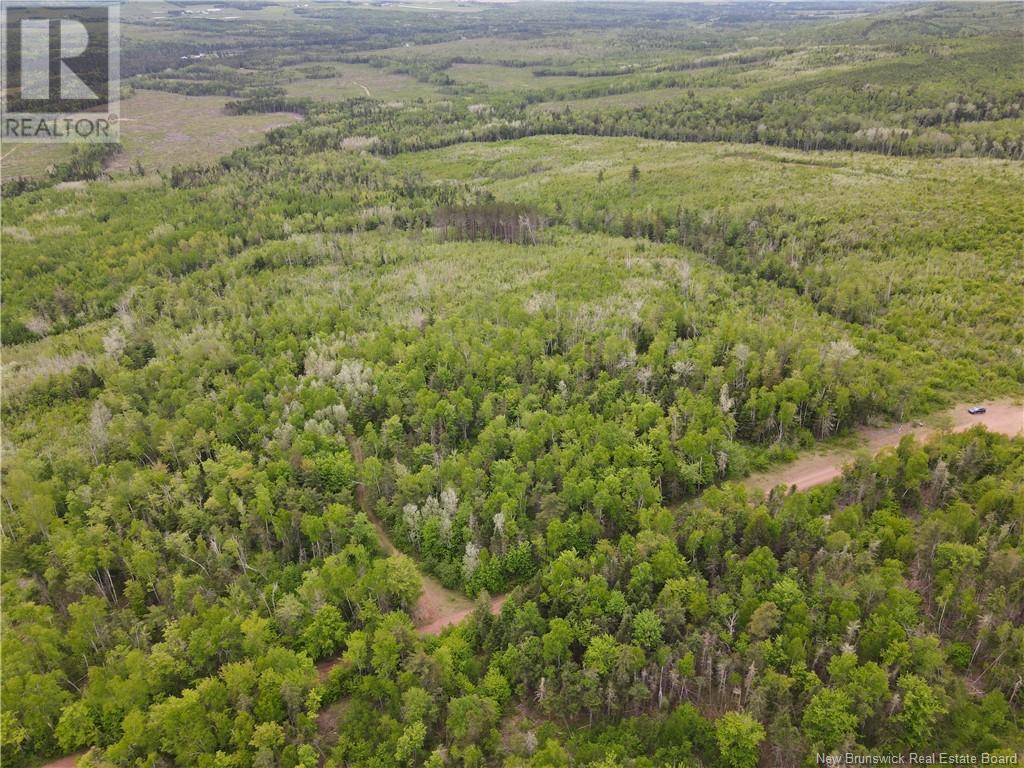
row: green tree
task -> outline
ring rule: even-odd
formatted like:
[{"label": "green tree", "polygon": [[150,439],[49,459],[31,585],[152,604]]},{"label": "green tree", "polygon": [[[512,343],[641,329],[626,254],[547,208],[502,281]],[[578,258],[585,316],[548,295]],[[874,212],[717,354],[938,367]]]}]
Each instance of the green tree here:
[{"label": "green tree", "polygon": [[636,644],[647,650],[652,650],[662,643],[663,627],[661,620],[653,609],[645,609],[636,614],[633,620],[633,639]]},{"label": "green tree", "polygon": [[406,726],[396,744],[394,757],[397,762],[404,765],[415,764],[421,759],[427,736],[427,727],[422,721],[415,721]]},{"label": "green tree", "polygon": [[416,564],[408,556],[399,553],[385,559],[375,561],[370,581],[373,587],[382,610],[389,610],[394,608],[407,609],[415,605],[422,591],[422,582]]},{"label": "green tree", "polygon": [[593,637],[584,655],[584,667],[594,671],[599,675],[607,674],[612,668],[619,655],[619,646],[614,637],[606,634]]},{"label": "green tree", "polygon": [[79,700],[70,704],[63,710],[55,734],[61,749],[67,752],[72,752],[98,744],[100,739],[100,733],[95,721],[91,710],[85,701]]},{"label": "green tree", "polygon": [[575,635],[569,622],[560,617],[553,617],[548,625],[548,632],[542,636],[544,658],[546,662],[560,665],[568,655],[570,646],[574,639]]},{"label": "green tree", "polygon": [[334,605],[324,605],[318,610],[313,619],[302,631],[301,636],[303,647],[313,659],[318,659],[332,655],[343,644],[347,627],[339,610]]},{"label": "green tree", "polygon": [[760,605],[751,616],[749,624],[749,630],[752,636],[758,639],[762,639],[767,637],[777,628],[783,614],[774,602],[768,601]]},{"label": "green tree", "polygon": [[753,768],[758,765],[760,754],[759,747],[765,736],[765,731],[762,725],[745,712],[727,712],[715,722],[715,736],[723,764],[729,768]]},{"label": "green tree", "polygon": [[850,696],[844,691],[826,688],[816,693],[804,710],[802,725],[806,736],[816,751],[830,752],[846,744],[852,736],[857,724],[857,717],[851,711],[852,702]]},{"label": "green tree", "polygon": [[491,732],[498,720],[499,708],[496,702],[488,697],[473,694],[454,699],[449,703],[446,727],[450,740],[457,746],[479,745],[490,738]]},{"label": "green tree", "polygon": [[897,686],[901,702],[900,710],[894,715],[893,719],[898,728],[901,740],[907,747],[914,748],[929,743],[932,737],[934,726],[939,716],[945,713],[946,709],[925,680],[915,674],[905,674],[898,677]]}]

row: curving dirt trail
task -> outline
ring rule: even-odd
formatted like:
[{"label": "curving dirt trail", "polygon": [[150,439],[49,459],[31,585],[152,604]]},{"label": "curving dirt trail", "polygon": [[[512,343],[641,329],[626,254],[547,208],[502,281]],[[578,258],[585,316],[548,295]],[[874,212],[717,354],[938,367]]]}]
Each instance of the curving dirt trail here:
[{"label": "curving dirt trail", "polygon": [[[419,572],[423,589],[413,613],[414,624],[420,633],[437,636],[447,627],[459,623],[472,613],[477,604],[465,595],[446,588],[435,578],[421,570]],[[375,514],[366,496],[365,489],[361,483],[357,483],[355,493],[357,502],[375,528],[382,547],[389,556],[400,552],[390,539],[383,524]],[[316,666],[320,680],[325,680],[331,670],[341,663],[340,657],[333,657],[319,661]],[[364,454],[358,438],[350,437],[348,443],[356,466],[361,467],[364,460]],[[508,595],[502,595],[490,599],[491,614],[498,614]]]},{"label": "curving dirt trail", "polygon": [[[869,427],[857,431],[862,445],[857,449],[841,449],[802,456],[793,462],[766,472],[753,475],[743,482],[749,487],[767,491],[779,485],[804,490],[826,483],[840,476],[845,465],[851,462],[859,451],[867,451],[873,455],[884,448],[896,446],[905,435],[912,434],[921,441],[943,431],[960,432],[981,424],[991,431],[1013,436],[1024,434],[1024,405],[1009,399],[1004,400],[961,404],[930,419],[931,424],[902,424],[886,427]],[[967,413],[967,408],[974,404],[984,405],[988,411],[984,414],[974,415]]]},{"label": "curving dirt trail", "polygon": [[59,758],[44,764],[39,768],[74,768],[78,760],[82,758],[86,753],[86,751],[82,751]]},{"label": "curving dirt trail", "polygon": [[[473,601],[461,593],[445,588],[436,578],[420,570],[420,574],[423,590],[414,611],[414,620],[418,629],[425,634],[436,635],[445,627],[457,623],[471,613],[475,605]],[[376,515],[366,497],[365,488],[358,482],[355,492],[357,502],[375,528],[382,547],[389,556],[400,552],[390,539],[384,525]],[[355,464],[360,468],[364,459],[364,454],[358,438],[349,437],[349,445]],[[497,613],[504,601],[503,597],[492,600],[492,612]]]}]

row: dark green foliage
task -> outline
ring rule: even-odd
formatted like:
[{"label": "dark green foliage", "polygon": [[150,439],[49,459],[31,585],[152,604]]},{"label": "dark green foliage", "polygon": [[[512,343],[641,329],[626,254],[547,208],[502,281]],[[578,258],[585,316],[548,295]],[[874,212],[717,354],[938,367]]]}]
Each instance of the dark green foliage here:
[{"label": "dark green foliage", "polygon": [[507,243],[535,243],[545,224],[544,218],[536,209],[510,204],[487,203],[455,207],[447,206],[434,210],[433,221],[442,240],[495,240]]}]

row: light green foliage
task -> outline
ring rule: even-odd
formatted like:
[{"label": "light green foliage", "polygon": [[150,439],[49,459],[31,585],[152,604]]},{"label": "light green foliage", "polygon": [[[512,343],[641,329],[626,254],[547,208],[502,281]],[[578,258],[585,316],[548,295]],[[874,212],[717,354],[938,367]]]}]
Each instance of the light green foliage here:
[{"label": "light green foliage", "polygon": [[407,726],[398,740],[395,752],[395,759],[401,764],[414,764],[422,751],[427,734],[427,729],[423,722],[417,721]]},{"label": "light green foliage", "polygon": [[898,679],[897,687],[901,697],[901,709],[894,717],[902,740],[907,744],[925,743],[932,738],[934,725],[938,717],[946,711],[944,706],[926,681],[917,675],[905,674]]},{"label": "light green foliage", "polygon": [[661,620],[653,610],[645,609],[635,616],[633,622],[633,640],[639,646],[648,650],[654,649],[661,643],[663,634],[663,626]]},{"label": "light green foliage", "polygon": [[345,637],[346,625],[339,610],[335,606],[325,605],[319,609],[311,622],[302,632],[302,640],[306,651],[312,658],[317,659],[331,655],[340,647]]},{"label": "light green foliage", "polygon": [[600,675],[608,674],[620,650],[613,636],[605,634],[593,638],[588,645],[584,658],[584,667]]},{"label": "light green foliage", "polygon": [[852,735],[857,722],[856,716],[850,711],[852,703],[850,695],[842,691],[823,689],[814,695],[804,712],[802,720],[802,727],[807,738],[817,751],[829,753],[843,746]]},{"label": "light green foliage", "polygon": [[498,703],[499,707],[504,707],[511,695],[511,690],[508,681],[496,667],[492,666],[487,672],[482,681],[482,692],[489,698]]},{"label": "light green foliage", "polygon": [[568,622],[557,616],[550,621],[549,631],[542,636],[545,662],[560,664],[566,657],[574,637],[574,632]]},{"label": "light green foliage", "polygon": [[723,764],[731,768],[752,768],[759,763],[759,746],[765,735],[764,728],[746,712],[727,712],[716,722],[715,733]]}]

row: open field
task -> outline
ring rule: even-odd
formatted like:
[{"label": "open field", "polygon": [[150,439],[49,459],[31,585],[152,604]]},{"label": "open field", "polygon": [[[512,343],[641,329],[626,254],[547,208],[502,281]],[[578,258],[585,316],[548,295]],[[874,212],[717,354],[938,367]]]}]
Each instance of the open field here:
[{"label": "open field", "polygon": [[127,171],[139,163],[147,170],[167,170],[173,165],[210,163],[239,147],[259,141],[268,130],[294,122],[299,116],[283,114],[247,115],[228,115],[224,110],[224,99],[216,96],[189,96],[153,91],[138,91],[122,105],[126,125],[122,126],[124,151],[115,158],[109,169],[115,173]]},{"label": "open field", "polygon": [[492,91],[499,92],[514,90],[521,92],[583,83],[583,78],[567,76],[536,77],[531,69],[523,67],[514,67],[486,64],[454,64],[446,71],[456,83],[465,83],[483,86]]},{"label": "open field", "polygon": [[190,163],[208,164],[242,146],[259,142],[267,130],[294,122],[299,116],[291,114],[229,115],[224,110],[225,99],[217,97],[193,97],[163,92],[139,91],[123,103],[123,114],[126,124],[122,126],[124,151],[116,155],[109,168],[112,173],[124,173],[139,163],[147,170],[167,170],[186,159]]},{"label": "open field", "polygon": [[[849,153],[797,153],[778,150],[749,150],[733,145],[695,144],[578,137],[550,137],[496,144],[472,144],[399,158],[399,166],[485,188],[499,197],[539,205],[573,228],[622,232],[626,214],[659,221],[666,233],[682,209],[718,212],[747,226],[766,227],[771,219],[783,219],[772,249],[788,255],[778,282],[797,280],[822,311],[877,328],[889,335],[886,343],[909,342],[932,350],[936,360],[933,385],[938,391],[949,386],[941,381],[960,365],[949,358],[989,359],[981,369],[965,364],[961,381],[975,380],[979,396],[988,394],[997,370],[1019,380],[1024,370],[1024,332],[1014,320],[1024,285],[1014,223],[1024,216],[1016,193],[1024,184],[1020,163],[984,160],[981,175],[978,161],[955,159],[939,161],[904,160]],[[946,276],[967,257],[972,274],[954,280]],[[756,270],[744,257],[734,267]],[[810,239],[818,245],[809,253],[804,243]],[[637,169],[636,181],[629,180],[632,167]]]},{"label": "open field", "polygon": [[36,177],[44,175],[48,168],[70,154],[69,150],[59,145],[47,144],[9,144],[3,148],[2,159],[0,163],[0,174],[5,179],[21,176],[31,176]]},{"label": "open field", "polygon": [[[336,101],[341,99],[366,96],[388,102],[426,98],[437,95],[435,90],[409,76],[389,73],[382,69],[363,64],[344,63],[339,65],[331,65],[338,75],[330,77],[304,78],[288,82],[285,88],[289,96],[299,98],[309,98],[319,101]],[[301,71],[296,70],[295,74],[301,76]]]},{"label": "open field", "polygon": [[[121,103],[121,143],[123,148],[105,168],[111,175],[123,175],[141,166],[146,172],[167,171],[175,165],[211,163],[241,146],[257,143],[268,130],[293,122],[299,118],[295,114],[274,113],[251,115],[230,115],[224,110],[225,98],[211,96],[185,96],[173,93],[140,90]],[[21,176],[42,176],[49,166],[66,159],[71,153],[68,145],[9,145],[4,148],[3,175],[5,179]]]},{"label": "open field", "polygon": [[621,44],[611,35],[583,35],[570,33],[562,35],[540,36],[531,40],[529,46],[524,46],[520,41],[486,35],[454,41],[385,48],[375,52],[378,56],[399,61],[449,61],[455,58],[465,58],[479,61],[483,64],[498,65],[511,60],[537,66],[549,64],[572,66],[581,60],[597,60],[608,55],[610,48]]}]

